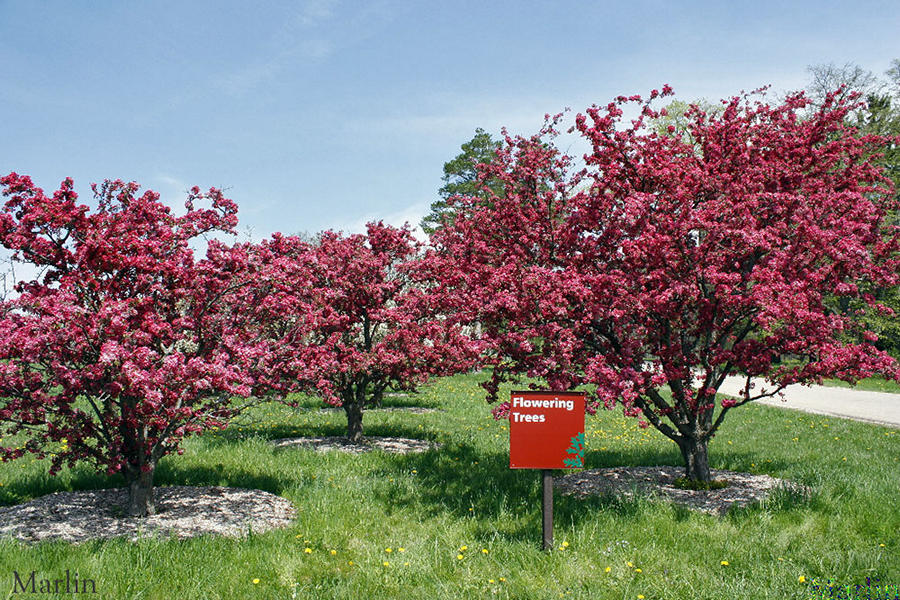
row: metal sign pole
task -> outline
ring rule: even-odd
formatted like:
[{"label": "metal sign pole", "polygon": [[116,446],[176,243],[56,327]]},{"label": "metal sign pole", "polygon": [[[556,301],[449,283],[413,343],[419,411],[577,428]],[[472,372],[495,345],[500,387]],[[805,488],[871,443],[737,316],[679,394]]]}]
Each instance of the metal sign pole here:
[{"label": "metal sign pole", "polygon": [[583,468],[585,455],[584,421],[585,417],[585,394],[581,392],[540,390],[520,391],[513,390],[510,395],[509,408],[510,468],[541,470],[542,538],[542,549],[547,552],[553,548],[553,469]]},{"label": "metal sign pole", "polygon": [[553,545],[553,483],[552,470],[548,469],[542,469],[542,520],[543,550],[548,551],[552,549]]}]

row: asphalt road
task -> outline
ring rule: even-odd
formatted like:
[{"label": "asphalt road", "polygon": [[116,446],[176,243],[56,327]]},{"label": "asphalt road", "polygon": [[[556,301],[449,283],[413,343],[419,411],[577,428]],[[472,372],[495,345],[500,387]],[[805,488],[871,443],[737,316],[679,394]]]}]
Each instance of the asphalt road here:
[{"label": "asphalt road", "polygon": [[[837,387],[792,385],[782,390],[783,398],[776,397],[758,401],[764,404],[814,413],[869,422],[892,427],[900,427],[900,394],[857,390]],[[738,377],[728,377],[718,392],[736,396],[744,386],[746,379]],[[754,391],[768,387],[763,380],[754,380]]]}]

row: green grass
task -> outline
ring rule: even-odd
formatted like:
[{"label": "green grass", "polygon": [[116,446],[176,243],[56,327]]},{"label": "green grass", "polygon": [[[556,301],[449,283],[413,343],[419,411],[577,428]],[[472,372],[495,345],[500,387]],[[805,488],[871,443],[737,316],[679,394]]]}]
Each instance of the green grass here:
[{"label": "green grass", "polygon": [[[824,379],[821,384],[828,387],[839,387],[859,390],[864,391],[872,391],[892,393],[900,393],[900,383],[891,379],[887,379],[880,375],[874,375],[870,377],[862,379],[853,384],[834,378]],[[786,359],[782,362],[782,366],[798,366],[800,363],[795,360],[790,359]]]},{"label": "green grass", "polygon": [[706,491],[724,489],[730,485],[728,481],[724,479],[713,479],[709,481],[690,480],[686,477],[679,477],[672,482],[672,485],[676,488],[687,490],[700,491]]},{"label": "green grass", "polygon": [[827,379],[823,381],[823,385],[831,387],[838,387],[849,388],[866,391],[872,391],[894,393],[900,393],[900,384],[893,380],[886,379],[881,376],[873,376],[859,381],[855,384],[850,384],[844,381],[836,379]]},{"label": "green grass", "polygon": [[[753,405],[734,410],[711,445],[711,466],[787,478],[812,487],[809,498],[781,492],[766,504],[717,518],[649,499],[598,498],[582,501],[556,495],[556,551],[540,551],[539,473],[508,469],[508,426],[491,418],[474,375],[437,380],[417,397],[418,402],[442,411],[418,415],[394,412],[366,413],[367,434],[415,437],[441,442],[443,448],[416,455],[318,453],[297,448],[274,450],[265,440],[287,436],[341,434],[345,425],[342,413],[321,413],[312,399],[300,411],[270,404],[245,415],[234,427],[188,440],[184,455],[164,458],[157,475],[158,485],[223,485],[258,488],[290,498],[299,511],[292,527],[242,539],[206,537],[183,541],[163,539],[97,541],[76,546],[58,542],[31,546],[8,540],[0,541],[0,597],[12,597],[12,570],[57,576],[67,569],[98,581],[98,597],[114,599],[299,598],[387,599],[550,598],[644,599],[809,598],[812,581],[856,585],[869,578],[900,585],[900,511],[896,510],[900,479],[900,435],[895,429]],[[680,464],[675,444],[615,410],[587,418],[587,466]],[[54,479],[46,474],[47,463],[26,458],[0,465],[0,505],[9,505],[53,491],[105,487],[111,482],[82,469],[66,470]]]}]

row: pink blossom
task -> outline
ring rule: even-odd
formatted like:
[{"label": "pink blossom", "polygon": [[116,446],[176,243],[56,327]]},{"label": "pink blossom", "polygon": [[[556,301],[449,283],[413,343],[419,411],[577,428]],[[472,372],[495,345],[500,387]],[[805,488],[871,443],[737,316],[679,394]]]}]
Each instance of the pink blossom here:
[{"label": "pink blossom", "polygon": [[[481,190],[485,199],[451,199],[455,220],[434,233],[428,259],[448,311],[459,321],[478,324],[485,356],[494,373],[486,387],[489,399],[496,400],[500,382],[526,374],[543,379],[556,390],[595,384],[598,400],[621,402],[627,415],[642,416],[669,437],[702,453],[734,401],[725,398],[717,411],[713,398],[725,376],[741,374],[767,378],[767,389],[746,388],[748,401],[776,393],[785,385],[833,375],[853,379],[878,372],[895,377],[896,363],[872,344],[877,338],[849,314],[834,312],[828,305],[840,296],[875,306],[875,298],[858,290],[858,280],[885,287],[898,283],[898,232],[884,217],[898,208],[890,183],[872,152],[894,139],[860,135],[843,120],[858,100],[831,94],[818,112],[800,119],[810,101],[800,92],[772,106],[752,93],[723,100],[722,111],[710,115],[693,105],[686,113],[688,136],[658,135],[647,123],[663,113],[652,108],[655,91],[646,102],[638,96],[620,96],[603,108],[596,105],[575,116],[575,128],[590,146],[583,169],[570,171],[572,160],[553,145],[555,121],[530,138],[508,136],[493,162],[478,166],[483,178],[502,184]],[[623,124],[622,105],[637,104],[638,118]],[[781,366],[781,356],[803,357],[799,365]],[[663,86],[659,96],[671,95],[671,87]]]},{"label": "pink blossom", "polygon": [[[230,306],[232,287],[240,282],[222,261],[196,260],[188,242],[197,236],[212,231],[233,232],[237,207],[217,190],[191,190],[186,214],[175,217],[151,190],[140,194],[137,184],[111,180],[93,187],[98,207],[94,212],[78,201],[69,178],[49,197],[27,177],[12,173],[0,179],[6,201],[0,213],[0,242],[19,259],[44,268],[38,280],[17,284],[18,296],[3,303],[0,321],[0,395],[9,399],[1,416],[7,433],[26,432],[33,437],[27,448],[44,457],[47,445],[66,437],[66,448],[54,446],[51,473],[63,464],[92,463],[99,471],[123,474],[129,482],[153,470],[161,457],[177,449],[182,437],[222,422],[233,413],[228,397],[247,389],[253,378],[253,366],[239,359],[253,344],[233,335],[236,311]],[[9,459],[19,453],[5,448],[1,453]],[[210,208],[193,208],[202,201]]]}]

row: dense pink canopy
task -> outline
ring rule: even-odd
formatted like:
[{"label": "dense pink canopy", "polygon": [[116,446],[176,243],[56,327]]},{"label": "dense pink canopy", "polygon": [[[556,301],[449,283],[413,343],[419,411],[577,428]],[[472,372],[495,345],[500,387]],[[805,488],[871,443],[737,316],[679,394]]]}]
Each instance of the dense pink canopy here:
[{"label": "dense pink canopy", "polygon": [[322,232],[314,243],[305,243],[293,237],[276,236],[260,246],[270,267],[265,284],[278,293],[265,301],[271,308],[273,329],[273,384],[284,391],[298,390],[315,393],[329,403],[343,407],[347,413],[350,437],[359,438],[362,433],[362,412],[365,406],[378,402],[385,389],[411,390],[432,376],[456,372],[472,364],[471,345],[460,327],[446,322],[430,289],[430,283],[420,278],[415,267],[420,247],[407,228],[396,228],[379,222],[367,224],[367,233],[347,235],[331,231]]},{"label": "dense pink canopy", "polygon": [[[622,404],[627,414],[644,418],[684,448],[708,442],[730,407],[770,394],[787,384],[836,377],[852,380],[877,372],[896,374],[895,360],[872,345],[874,339],[840,303],[875,304],[867,289],[897,282],[897,231],[885,223],[889,211],[896,209],[888,180],[873,160],[872,151],[887,140],[858,134],[843,121],[853,102],[831,95],[821,109],[803,117],[809,101],[800,93],[773,107],[750,95],[726,100],[713,115],[691,108],[687,131],[660,135],[644,123],[665,113],[652,109],[652,100],[672,93],[667,87],[645,101],[634,95],[577,115],[574,128],[591,144],[582,169],[572,174],[571,160],[553,146],[555,119],[533,138],[508,138],[492,164],[482,166],[482,177],[505,182],[500,194],[484,188],[489,199],[455,197],[456,219],[432,236],[437,250],[430,259],[449,305],[469,321],[481,323],[494,371],[490,392],[508,375],[521,374],[542,378],[555,390],[594,383],[597,402]],[[739,400],[715,396],[726,375],[764,376],[770,383],[766,392],[747,386]],[[638,116],[628,125],[622,123],[624,106],[636,105]]]},{"label": "dense pink canopy", "polygon": [[[122,473],[130,483],[143,478],[148,487],[158,459],[175,450],[184,436],[224,424],[235,408],[228,400],[232,395],[247,396],[253,390],[253,367],[264,348],[246,339],[234,326],[234,312],[228,302],[232,291],[247,283],[234,278],[235,272],[246,272],[245,265],[230,272],[214,260],[195,260],[191,241],[210,232],[234,232],[237,206],[214,188],[203,194],[195,187],[189,194],[184,215],[175,217],[151,190],[139,195],[137,184],[112,181],[94,187],[97,209],[78,203],[71,179],[66,179],[55,193],[48,196],[27,177],[13,173],[0,180],[7,200],[0,214],[0,243],[14,252],[16,259],[35,265],[40,271],[35,280],[18,285],[16,296],[0,303],[0,415],[8,433],[27,432],[31,437],[25,447],[2,448],[5,458],[17,457],[27,450],[53,456],[51,471],[83,459],[110,473]],[[201,201],[210,207],[195,207]]]}]

